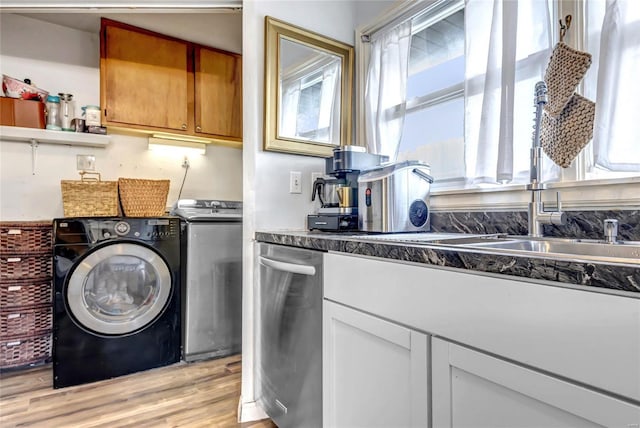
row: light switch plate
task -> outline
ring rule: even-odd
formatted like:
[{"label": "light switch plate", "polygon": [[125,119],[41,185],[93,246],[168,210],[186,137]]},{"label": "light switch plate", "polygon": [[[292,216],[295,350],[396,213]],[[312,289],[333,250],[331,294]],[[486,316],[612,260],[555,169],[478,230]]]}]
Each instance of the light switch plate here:
[{"label": "light switch plate", "polygon": [[77,157],[77,170],[82,171],[94,171],[95,169],[95,156],[93,155],[82,155],[78,154]]},{"label": "light switch plate", "polygon": [[290,193],[302,193],[301,178],[301,172],[299,171],[290,171]]}]

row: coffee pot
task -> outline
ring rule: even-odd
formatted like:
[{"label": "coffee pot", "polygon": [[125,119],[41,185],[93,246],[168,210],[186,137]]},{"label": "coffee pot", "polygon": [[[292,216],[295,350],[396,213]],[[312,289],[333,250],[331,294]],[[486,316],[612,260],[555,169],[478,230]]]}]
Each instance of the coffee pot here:
[{"label": "coffee pot", "polygon": [[340,206],[337,190],[340,186],[340,181],[336,178],[324,178],[320,177],[315,180],[313,185],[312,200],[313,202],[317,196],[322,208],[331,208]]}]

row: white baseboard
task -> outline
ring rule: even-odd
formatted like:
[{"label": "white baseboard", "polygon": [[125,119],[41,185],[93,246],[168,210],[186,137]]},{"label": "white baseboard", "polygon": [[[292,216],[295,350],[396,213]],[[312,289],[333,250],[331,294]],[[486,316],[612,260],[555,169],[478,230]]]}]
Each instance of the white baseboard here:
[{"label": "white baseboard", "polygon": [[238,408],[238,423],[248,422],[265,419],[269,417],[259,405],[255,401],[249,402],[243,402],[242,397],[240,397]]}]

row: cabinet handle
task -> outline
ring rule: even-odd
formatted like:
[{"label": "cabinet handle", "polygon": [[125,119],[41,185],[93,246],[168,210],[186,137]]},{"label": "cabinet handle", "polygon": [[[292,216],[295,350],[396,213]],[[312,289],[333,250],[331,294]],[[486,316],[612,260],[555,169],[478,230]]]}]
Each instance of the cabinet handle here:
[{"label": "cabinet handle", "polygon": [[290,263],[274,260],[263,256],[259,256],[259,263],[264,266],[277,270],[299,274],[305,275],[312,276],[316,274],[316,270],[314,266],[294,264],[295,263]]},{"label": "cabinet handle", "polygon": [[186,124],[182,124],[181,128],[184,130],[188,129],[187,128],[187,125]]},{"label": "cabinet handle", "polygon": [[202,130],[201,126],[197,126],[196,129],[197,132],[201,132]]}]

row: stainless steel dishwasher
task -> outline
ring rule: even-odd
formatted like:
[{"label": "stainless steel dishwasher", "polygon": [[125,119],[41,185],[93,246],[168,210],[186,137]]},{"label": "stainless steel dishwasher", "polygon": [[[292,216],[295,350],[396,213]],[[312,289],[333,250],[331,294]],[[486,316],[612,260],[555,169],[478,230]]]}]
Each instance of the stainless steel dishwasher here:
[{"label": "stainless steel dishwasher", "polygon": [[255,295],[257,312],[256,339],[256,354],[258,365],[255,388],[257,401],[279,428],[298,427],[322,427],[322,300],[323,296],[322,281],[322,252],[261,243],[256,243],[258,285]]},{"label": "stainless steel dishwasher", "polygon": [[170,213],[181,217],[181,255],[183,278],[182,318],[183,334],[183,359],[188,362],[225,356],[241,352],[242,328],[242,203],[233,201],[199,200],[178,200]]}]

